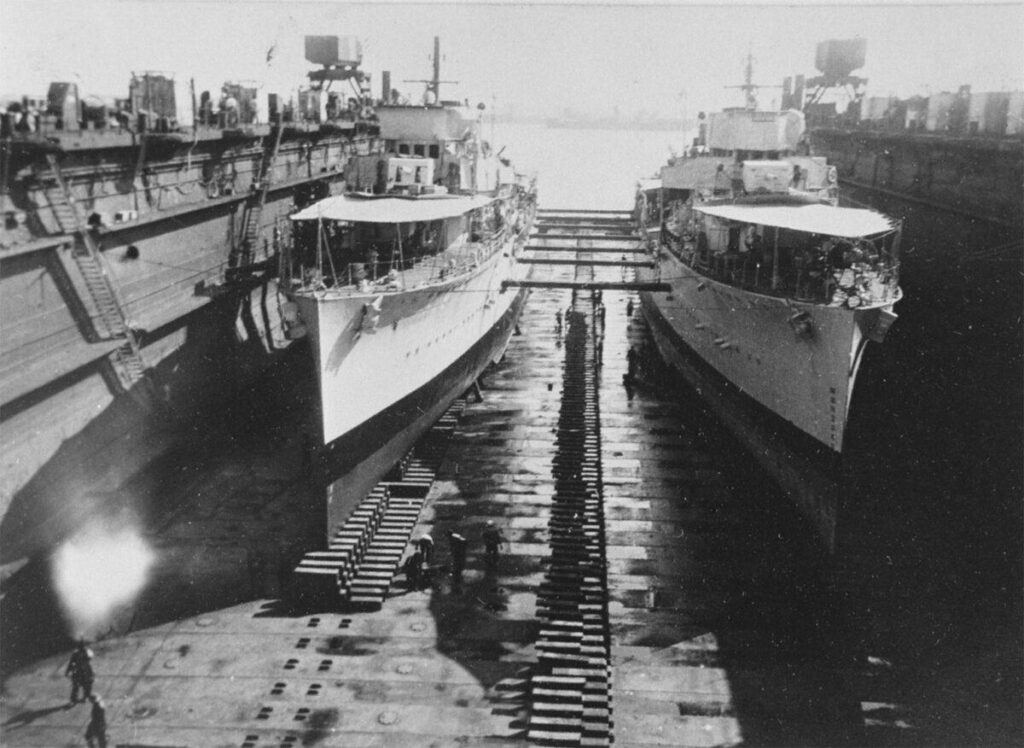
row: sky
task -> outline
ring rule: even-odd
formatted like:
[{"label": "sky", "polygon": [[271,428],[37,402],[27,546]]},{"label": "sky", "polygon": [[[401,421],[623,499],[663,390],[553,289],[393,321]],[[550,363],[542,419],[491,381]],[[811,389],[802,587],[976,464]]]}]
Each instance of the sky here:
[{"label": "sky", "polygon": [[[380,71],[391,70],[393,87],[418,98],[423,86],[402,81],[430,77],[433,36],[442,37],[442,78],[459,84],[442,88],[442,98],[468,99],[501,112],[555,116],[568,109],[597,114],[621,112],[693,117],[697,112],[742,104],[742,93],[724,87],[742,82],[746,55],[753,54],[755,82],[778,87],[786,75],[814,75],[815,50],[819,40],[861,37],[867,40],[867,63],[856,74],[868,78],[868,95],[905,97],[972,85],[974,91],[1024,89],[1024,2],[988,4],[776,4],[617,3],[467,2],[270,2],[123,0],[0,0],[0,94],[44,94],[51,80],[77,80],[81,93],[126,97],[130,73],[148,70],[175,73],[180,97],[187,95],[189,78],[198,90],[218,91],[225,80],[257,80],[261,92],[287,95],[302,85],[311,66],[303,60],[303,35],[354,35],[361,40],[374,96],[380,96]],[[764,88],[759,96],[762,107],[778,104],[779,88]]]}]

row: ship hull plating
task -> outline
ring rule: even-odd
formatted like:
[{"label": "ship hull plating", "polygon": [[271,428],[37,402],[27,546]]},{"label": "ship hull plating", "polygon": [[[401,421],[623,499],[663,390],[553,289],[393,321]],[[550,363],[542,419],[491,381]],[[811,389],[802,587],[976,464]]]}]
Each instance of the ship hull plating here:
[{"label": "ship hull plating", "polygon": [[671,328],[682,343],[746,395],[836,452],[840,453],[853,386],[867,339],[863,331],[874,329],[882,308],[859,310],[810,304],[750,292],[704,277],[666,251],[660,264],[661,278],[672,286],[672,292],[646,294],[645,300]]},{"label": "ship hull plating", "polygon": [[755,460],[778,484],[798,509],[826,550],[834,550],[838,512],[842,494],[837,454],[766,409],[763,405],[747,395],[699,356],[665,313],[664,303],[655,303],[654,294],[643,292],[641,296],[642,308],[655,344],[663,360],[700,396],[701,400]]},{"label": "ship hull plating", "polygon": [[513,271],[515,244],[521,244],[527,232],[520,233],[470,271],[442,282],[398,292],[295,295],[300,317],[308,330],[316,364],[320,393],[318,416],[324,448],[320,462],[321,482],[329,485],[327,514],[328,529],[340,523],[383,474],[504,349],[524,301],[524,293],[501,289],[501,283]]},{"label": "ship hull plating", "polygon": [[340,524],[381,478],[439,418],[457,397],[464,393],[482,374],[490,363],[500,360],[514,331],[528,292],[524,290],[517,293],[509,292],[510,302],[488,331],[452,363],[413,391],[383,409],[350,431],[325,446],[318,464],[321,483],[327,485],[326,532]]}]

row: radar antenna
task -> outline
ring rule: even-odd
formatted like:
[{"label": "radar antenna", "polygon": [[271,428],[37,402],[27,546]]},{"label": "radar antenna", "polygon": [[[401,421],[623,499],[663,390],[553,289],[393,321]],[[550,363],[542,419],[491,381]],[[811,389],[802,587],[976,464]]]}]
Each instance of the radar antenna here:
[{"label": "radar antenna", "polygon": [[728,88],[737,88],[743,90],[745,94],[745,107],[754,111],[757,107],[757,101],[756,92],[762,88],[779,88],[779,86],[767,86],[753,83],[753,59],[752,52],[748,51],[745,69],[744,83],[740,85],[725,86]]}]

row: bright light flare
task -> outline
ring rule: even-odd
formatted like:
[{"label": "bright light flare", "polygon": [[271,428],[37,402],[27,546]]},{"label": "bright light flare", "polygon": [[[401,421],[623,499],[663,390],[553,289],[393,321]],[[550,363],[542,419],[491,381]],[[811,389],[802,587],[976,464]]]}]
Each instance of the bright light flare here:
[{"label": "bright light flare", "polygon": [[52,558],[51,569],[54,587],[59,597],[68,623],[72,628],[71,634],[77,637],[91,636],[108,624],[119,608],[133,601],[145,585],[155,557],[153,552],[135,527],[122,521],[96,520],[87,525],[59,546]]}]

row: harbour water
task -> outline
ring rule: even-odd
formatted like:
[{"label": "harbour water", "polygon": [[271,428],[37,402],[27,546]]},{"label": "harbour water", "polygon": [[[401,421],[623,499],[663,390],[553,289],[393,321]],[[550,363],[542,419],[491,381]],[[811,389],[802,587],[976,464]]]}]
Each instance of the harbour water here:
[{"label": "harbour water", "polygon": [[[985,303],[975,285],[960,296],[916,283],[907,265],[899,320],[883,345],[868,349],[853,405],[844,475],[855,485],[840,515],[839,547],[833,566],[816,554],[810,532],[753,465],[739,440],[721,430],[685,386],[654,376],[639,394],[620,386],[626,340],[641,341],[642,325],[626,325],[623,295],[606,294],[610,320],[599,403],[605,428],[606,517],[614,590],[609,612],[621,676],[613,694],[620,718],[616,743],[696,744],[696,736],[777,744],[1008,744],[1021,734],[1020,320],[1003,296]],[[282,371],[257,398],[266,408],[219,418],[203,449],[183,450],[129,489],[145,498],[161,553],[151,586],[100,646],[100,683],[116,701],[114,736],[130,721],[137,743],[187,737],[196,727],[239,745],[246,719],[288,735],[291,716],[255,717],[273,682],[294,677],[277,671],[305,637],[332,628],[316,656],[346,662],[330,694],[337,721],[305,735],[329,745],[375,744],[365,736],[423,712],[445,715],[438,741],[523,742],[514,731],[494,735],[496,689],[533,655],[530,591],[538,583],[546,499],[565,350],[552,332],[553,310],[568,304],[568,292],[534,293],[505,362],[491,374],[493,393],[481,408],[470,407],[421,521],[439,537],[449,525],[502,517],[512,546],[502,593],[507,613],[491,616],[439,589],[402,596],[377,616],[292,618],[261,602],[281,594],[280,561],[312,538],[300,519],[316,504],[303,489],[294,418],[308,396],[309,372]],[[630,209],[636,178],[651,175],[687,138],[675,133],[551,129],[498,123],[496,141],[506,143],[517,166],[538,171],[542,208]],[[50,730],[44,710],[65,687],[52,656],[66,643],[66,632],[53,624],[58,606],[40,578],[8,590],[3,606],[4,666],[10,700],[5,731],[20,727],[40,745],[72,732],[64,722]],[[198,690],[227,687],[217,678],[238,672],[224,701],[240,717],[225,724],[198,700]],[[199,635],[231,626],[244,628],[242,655],[220,651]],[[160,673],[133,670],[136,647],[162,664]],[[184,695],[168,673],[193,676],[197,697]],[[301,688],[326,679],[311,660]],[[369,728],[359,716],[372,705],[380,715]],[[11,644],[41,638],[12,658]],[[191,664],[205,653],[216,665]],[[667,723],[679,732],[656,734]]]}]

